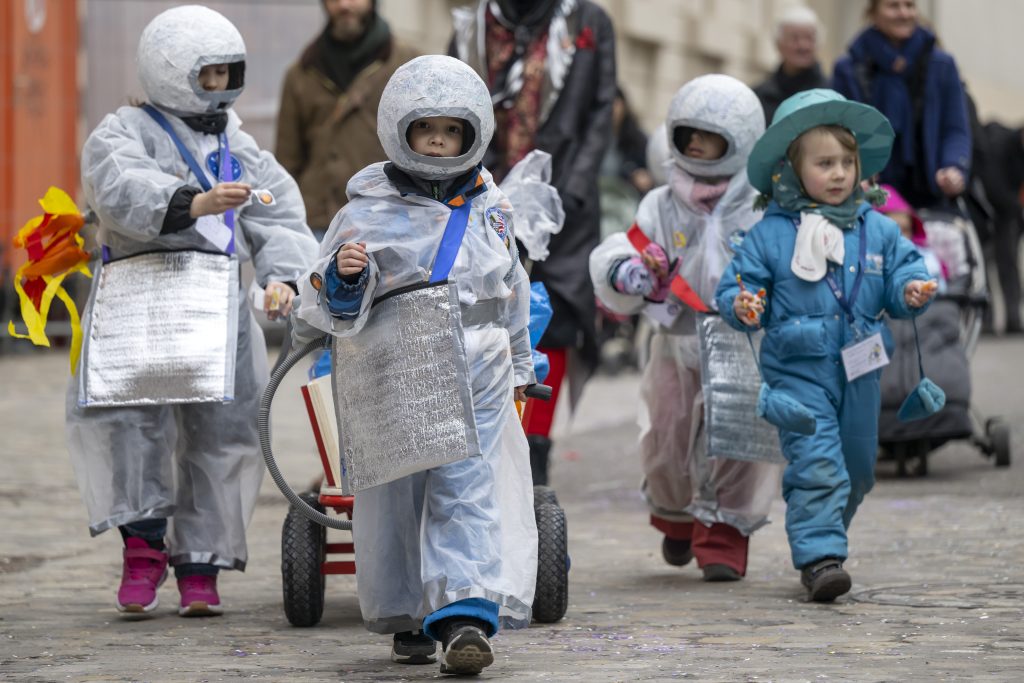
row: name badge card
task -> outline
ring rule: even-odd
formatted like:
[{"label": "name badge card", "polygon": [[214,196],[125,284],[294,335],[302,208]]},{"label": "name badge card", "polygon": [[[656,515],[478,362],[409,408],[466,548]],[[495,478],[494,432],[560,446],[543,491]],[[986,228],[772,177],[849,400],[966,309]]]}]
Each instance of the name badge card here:
[{"label": "name badge card", "polygon": [[665,302],[659,303],[648,303],[643,311],[653,320],[662,326],[667,329],[671,329],[682,312],[684,304],[669,297]]},{"label": "name badge card", "polygon": [[844,347],[841,352],[847,381],[852,381],[868,373],[884,367],[889,364],[890,360],[885,349],[881,334],[876,333],[858,341],[853,342]]}]

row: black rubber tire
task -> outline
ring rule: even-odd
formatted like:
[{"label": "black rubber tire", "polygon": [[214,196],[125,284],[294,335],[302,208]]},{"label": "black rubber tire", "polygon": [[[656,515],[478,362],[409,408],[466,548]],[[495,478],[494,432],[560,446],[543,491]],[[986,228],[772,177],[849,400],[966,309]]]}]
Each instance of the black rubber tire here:
[{"label": "black rubber tire", "polygon": [[563,618],[568,608],[568,558],[566,521],[564,511],[556,505],[548,503],[535,506],[538,535],[538,567],[533,612],[534,620],[541,623],[554,623]]},{"label": "black rubber tire", "polygon": [[1005,422],[1001,420],[990,420],[987,426],[988,435],[991,441],[995,463],[996,467],[1008,467],[1011,463],[1011,433],[1009,425]]},{"label": "black rubber tire", "polygon": [[536,508],[543,504],[549,504],[558,506],[558,501],[557,496],[553,488],[543,485],[534,485],[534,507],[536,511]]},{"label": "black rubber tire", "polygon": [[[318,624],[323,614],[325,591],[325,576],[320,572],[326,556],[326,528],[305,518],[295,508],[290,508],[282,527],[281,565],[284,611],[289,622],[296,627],[309,627]],[[319,502],[316,493],[306,493],[301,496],[311,507],[323,513],[325,509]]]}]

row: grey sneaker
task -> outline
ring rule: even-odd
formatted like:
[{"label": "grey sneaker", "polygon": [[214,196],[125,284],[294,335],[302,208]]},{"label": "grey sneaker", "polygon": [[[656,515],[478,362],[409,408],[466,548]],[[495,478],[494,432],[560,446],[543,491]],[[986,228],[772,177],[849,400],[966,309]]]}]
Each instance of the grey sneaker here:
[{"label": "grey sneaker", "polygon": [[394,633],[391,655],[391,661],[398,663],[414,665],[435,663],[437,659],[436,650],[436,642],[422,631]]},{"label": "grey sneaker", "polygon": [[484,631],[475,623],[468,621],[455,621],[444,628],[443,645],[440,674],[472,675],[479,674],[483,669],[493,663],[494,657],[491,644]]},{"label": "grey sneaker", "polygon": [[810,600],[817,602],[831,602],[851,589],[852,583],[850,575],[842,568],[842,560],[836,558],[826,558],[806,566],[801,569],[801,582],[808,590]]}]

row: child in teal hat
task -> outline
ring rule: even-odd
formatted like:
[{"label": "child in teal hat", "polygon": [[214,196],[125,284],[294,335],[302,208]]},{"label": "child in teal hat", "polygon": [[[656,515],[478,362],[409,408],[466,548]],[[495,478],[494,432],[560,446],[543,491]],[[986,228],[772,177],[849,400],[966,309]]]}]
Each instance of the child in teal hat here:
[{"label": "child in teal hat", "polygon": [[[842,565],[848,556],[847,530],[858,506],[874,482],[881,369],[888,361],[882,313],[906,319],[923,311],[936,291],[920,256],[893,221],[872,209],[860,183],[885,167],[894,135],[887,119],[871,106],[849,101],[830,89],[816,89],[797,94],[781,103],[770,127],[755,145],[747,164],[748,177],[767,203],[766,215],[749,232],[720,281],[715,297],[722,317],[737,330],[765,329],[759,355],[764,382],[759,413],[779,428],[780,445],[788,462],[783,478],[783,494],[787,504],[786,527],[793,560],[812,601],[829,602],[851,589],[851,578]],[[913,398],[917,414],[936,409],[942,391],[925,379]]]}]

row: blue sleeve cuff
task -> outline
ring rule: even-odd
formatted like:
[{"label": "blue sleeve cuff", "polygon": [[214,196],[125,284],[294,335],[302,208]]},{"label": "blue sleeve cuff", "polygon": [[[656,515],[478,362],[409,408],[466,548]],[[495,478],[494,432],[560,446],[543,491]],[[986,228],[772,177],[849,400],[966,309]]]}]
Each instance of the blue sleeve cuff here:
[{"label": "blue sleeve cuff", "polygon": [[369,268],[365,268],[354,283],[348,283],[343,280],[337,269],[336,261],[332,257],[326,269],[324,287],[328,309],[332,315],[343,320],[350,320],[358,317],[364,293],[368,282]]}]

